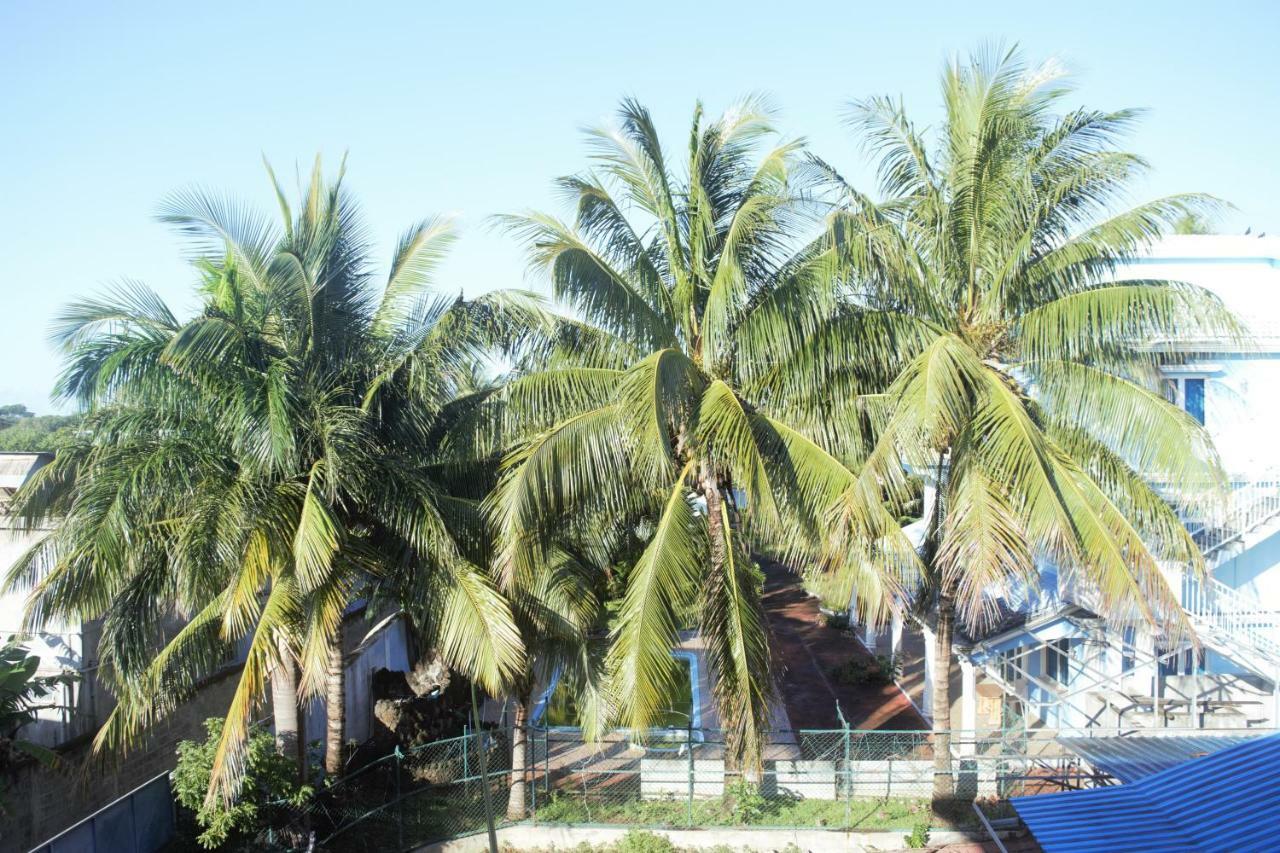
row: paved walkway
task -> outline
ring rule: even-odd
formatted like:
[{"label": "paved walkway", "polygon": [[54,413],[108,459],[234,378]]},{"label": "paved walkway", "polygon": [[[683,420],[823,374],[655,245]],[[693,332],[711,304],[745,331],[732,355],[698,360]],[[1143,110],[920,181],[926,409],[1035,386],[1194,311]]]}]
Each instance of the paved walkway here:
[{"label": "paved walkway", "polygon": [[848,632],[825,627],[819,622],[819,602],[804,591],[800,578],[780,563],[761,559],[765,573],[764,606],[774,636],[773,651],[776,680],[792,726],[796,728],[834,729],[840,726],[836,708],[837,700],[851,728],[859,729],[926,730],[929,726],[895,685],[851,685],[833,682],[828,674],[837,666],[855,656],[869,660],[874,657]]}]

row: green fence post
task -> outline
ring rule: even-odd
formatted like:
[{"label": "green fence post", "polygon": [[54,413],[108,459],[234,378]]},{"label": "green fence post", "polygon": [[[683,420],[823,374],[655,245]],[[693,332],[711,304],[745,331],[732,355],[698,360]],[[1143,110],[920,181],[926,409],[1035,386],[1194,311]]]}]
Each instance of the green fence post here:
[{"label": "green fence post", "polygon": [[404,836],[404,803],[402,793],[402,753],[398,744],[394,750],[395,762],[395,793],[397,805],[396,813],[397,817],[397,825],[398,851],[406,850]]},{"label": "green fence post", "polygon": [[526,756],[524,775],[525,783],[530,792],[530,820],[536,824],[537,800],[536,767],[536,729],[533,730],[533,738],[529,737],[531,727],[526,726],[526,751],[532,751],[534,761],[531,767]]},{"label": "green fence post", "polygon": [[845,817],[845,826],[849,827],[852,823],[851,810],[852,790],[853,780],[851,750],[851,731],[838,700],[836,704],[837,716],[842,726],[846,808]]},{"label": "green fence post", "polygon": [[688,760],[687,764],[688,774],[688,802],[687,825],[692,827],[694,822],[693,810],[694,806],[695,778],[695,767],[693,751],[693,736],[692,719],[691,716],[687,729],[687,746]]},{"label": "green fence post", "polygon": [[471,786],[470,779],[468,755],[470,742],[469,733],[469,726],[465,724],[461,743],[462,753],[464,790],[469,796]]}]

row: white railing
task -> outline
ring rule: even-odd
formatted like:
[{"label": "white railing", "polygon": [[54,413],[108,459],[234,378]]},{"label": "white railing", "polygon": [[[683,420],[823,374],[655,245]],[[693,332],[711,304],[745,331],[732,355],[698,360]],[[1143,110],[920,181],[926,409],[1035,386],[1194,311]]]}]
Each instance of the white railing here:
[{"label": "white railing", "polygon": [[1280,471],[1270,470],[1249,477],[1233,478],[1227,505],[1218,517],[1207,520],[1189,520],[1188,527],[1204,555],[1207,567],[1211,569],[1233,556],[1228,546],[1242,541],[1247,534],[1280,517]]},{"label": "white railing", "polygon": [[1275,667],[1280,667],[1280,611],[1269,609],[1252,595],[1229,587],[1211,578],[1200,578],[1191,573],[1183,573],[1181,585],[1181,602],[1184,610],[1204,626],[1222,633],[1233,646],[1245,646],[1264,658]]}]

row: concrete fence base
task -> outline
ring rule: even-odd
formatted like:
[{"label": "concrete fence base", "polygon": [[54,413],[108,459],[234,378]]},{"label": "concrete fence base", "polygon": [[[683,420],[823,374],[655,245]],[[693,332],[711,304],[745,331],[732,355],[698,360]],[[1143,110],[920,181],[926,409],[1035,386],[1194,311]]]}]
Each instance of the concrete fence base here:
[{"label": "concrete fence base", "polygon": [[[754,828],[748,829],[709,828],[705,829],[661,829],[643,830],[668,838],[677,848],[706,849],[726,846],[738,850],[779,851],[792,845],[810,853],[848,853],[859,851],[904,851],[904,837],[909,831],[852,832],[823,830]],[[568,850],[580,844],[604,845],[617,842],[634,828],[515,825],[497,830],[497,844],[520,850],[543,849]],[[480,833],[420,847],[414,853],[485,853],[488,849],[487,833]],[[930,847],[988,840],[984,834],[937,830],[930,832]]]}]

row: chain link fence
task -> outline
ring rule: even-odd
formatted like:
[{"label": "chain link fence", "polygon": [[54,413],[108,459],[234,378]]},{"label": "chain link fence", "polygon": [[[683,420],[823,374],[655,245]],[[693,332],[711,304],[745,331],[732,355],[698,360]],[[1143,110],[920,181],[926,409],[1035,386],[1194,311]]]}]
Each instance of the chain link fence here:
[{"label": "chain link fence", "polygon": [[[735,765],[719,730],[669,728],[640,739],[615,731],[595,742],[585,741],[577,730],[533,727],[527,730],[525,771],[512,774],[512,730],[486,730],[397,752],[331,784],[298,814],[290,830],[272,832],[272,846],[286,849],[310,846],[332,851],[399,850],[486,830],[488,814],[498,826],[522,819],[541,824],[616,825],[651,828],[708,827],[814,828],[853,831],[908,830],[919,824],[978,830],[973,804],[980,803],[989,817],[1009,814],[1008,797],[1105,784],[1056,741],[1057,730],[951,733],[948,769],[935,769],[935,733],[924,731],[810,730],[772,733],[760,769],[754,772]],[[954,795],[939,809],[931,801],[939,777]]]}]

